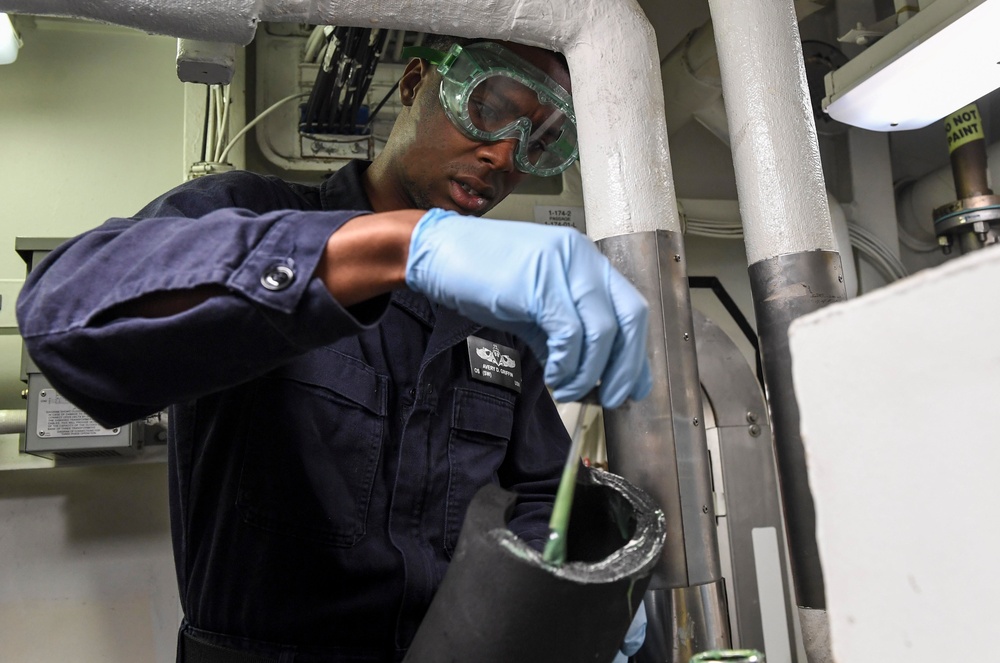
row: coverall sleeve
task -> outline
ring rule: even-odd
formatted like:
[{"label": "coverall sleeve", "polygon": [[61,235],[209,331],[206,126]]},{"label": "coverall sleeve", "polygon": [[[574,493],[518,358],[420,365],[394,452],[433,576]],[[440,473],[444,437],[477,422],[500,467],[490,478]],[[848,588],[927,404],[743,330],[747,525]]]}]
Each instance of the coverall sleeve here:
[{"label": "coverall sleeve", "polygon": [[[120,425],[177,402],[182,402],[247,381],[307,350],[357,332],[378,320],[388,302],[386,295],[345,310],[313,275],[329,236],[350,219],[366,212],[302,210],[311,206],[297,192],[277,180],[241,171],[188,182],[159,198],[130,219],[116,218],[59,246],[30,273],[17,303],[18,324],[29,354],[58,391],[104,426]],[[122,314],[122,306],[152,293],[183,291],[210,285],[223,293],[180,313],[159,318],[131,317]],[[280,276],[266,285],[268,273]]]}]

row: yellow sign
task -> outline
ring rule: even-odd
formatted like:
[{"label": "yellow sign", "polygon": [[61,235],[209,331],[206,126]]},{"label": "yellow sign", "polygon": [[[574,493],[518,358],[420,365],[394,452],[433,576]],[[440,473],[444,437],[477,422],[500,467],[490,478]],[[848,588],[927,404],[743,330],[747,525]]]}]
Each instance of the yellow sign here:
[{"label": "yellow sign", "polygon": [[977,107],[974,103],[957,111],[946,119],[945,127],[950,153],[959,147],[975,140],[985,140],[980,114]]}]

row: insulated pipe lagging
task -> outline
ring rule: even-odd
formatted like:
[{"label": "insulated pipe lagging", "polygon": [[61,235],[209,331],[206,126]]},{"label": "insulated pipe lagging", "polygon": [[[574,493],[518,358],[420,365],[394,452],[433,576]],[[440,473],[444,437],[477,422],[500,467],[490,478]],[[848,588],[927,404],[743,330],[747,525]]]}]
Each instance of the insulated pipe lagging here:
[{"label": "insulated pipe lagging", "polygon": [[716,36],[744,231],[749,264],[784,254],[835,249],[817,138],[804,67],[793,0],[770,2],[746,2],[742,0],[709,0]]},{"label": "insulated pipe lagging", "polygon": [[577,115],[585,201],[589,233],[594,239],[634,232],[660,230],[681,231],[669,156],[657,46],[652,27],[635,0],[455,0],[445,3],[434,0],[326,0],[235,0],[192,3],[186,0],[94,0],[83,4],[69,0],[0,0],[0,9],[16,13],[65,16],[103,21],[176,37],[248,44],[259,21],[353,25],[508,40],[564,52],[573,75],[573,93]]},{"label": "insulated pipe lagging", "polygon": [[155,0],[96,0],[85,2],[74,0],[1,0],[0,10],[9,13],[54,16],[84,19],[139,29],[151,33],[187,39],[221,42],[245,45],[253,40],[258,22],[257,10],[258,0],[196,0],[190,2]]}]

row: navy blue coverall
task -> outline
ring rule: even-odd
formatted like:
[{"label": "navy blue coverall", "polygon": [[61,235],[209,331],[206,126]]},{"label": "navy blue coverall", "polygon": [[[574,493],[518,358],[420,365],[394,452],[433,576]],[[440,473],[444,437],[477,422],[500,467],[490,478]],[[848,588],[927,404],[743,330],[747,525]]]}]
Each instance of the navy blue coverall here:
[{"label": "navy blue coverall", "polygon": [[[313,274],[328,236],[348,220],[371,209],[360,180],[366,163],[355,161],[315,188],[240,171],[193,180],[158,198],[132,219],[115,219],[61,246],[30,274],[17,305],[20,329],[31,355],[57,390],[106,426],[122,424],[171,405],[169,463],[171,527],[185,631],[205,641],[300,661],[400,661],[445,571],[471,497],[485,483],[496,482],[521,496],[510,528],[540,547],[569,440],[542,380],[542,369],[525,345],[509,334],[488,330],[405,289],[347,308],[341,307]],[[518,350],[522,366],[522,392],[472,379],[466,338],[472,335]],[[115,309],[151,293],[189,289],[220,285],[236,296],[214,297],[190,310],[158,318],[120,317]]]}]

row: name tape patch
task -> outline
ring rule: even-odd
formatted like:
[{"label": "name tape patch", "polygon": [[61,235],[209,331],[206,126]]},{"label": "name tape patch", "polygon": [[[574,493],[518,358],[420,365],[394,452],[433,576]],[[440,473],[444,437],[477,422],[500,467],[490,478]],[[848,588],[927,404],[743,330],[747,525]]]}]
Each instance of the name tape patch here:
[{"label": "name tape patch", "polygon": [[517,393],[521,393],[521,357],[516,349],[473,336],[468,336],[467,342],[471,374],[473,379],[500,385]]}]

